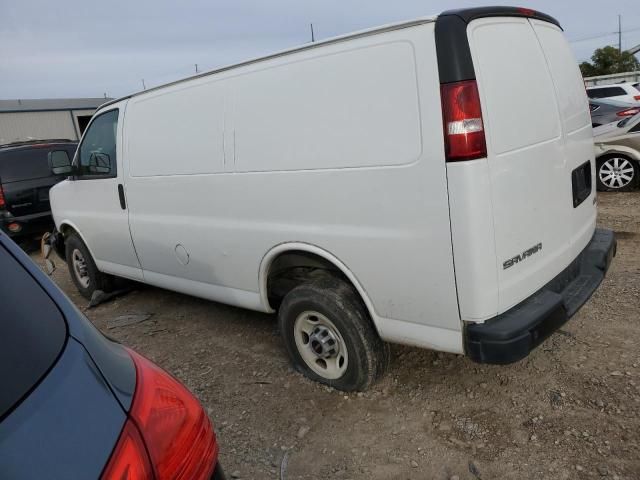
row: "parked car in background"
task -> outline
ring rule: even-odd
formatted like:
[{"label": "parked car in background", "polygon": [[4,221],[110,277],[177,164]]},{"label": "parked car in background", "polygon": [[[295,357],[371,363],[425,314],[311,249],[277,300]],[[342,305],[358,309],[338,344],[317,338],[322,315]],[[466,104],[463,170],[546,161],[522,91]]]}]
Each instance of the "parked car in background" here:
[{"label": "parked car in background", "polygon": [[68,140],[41,140],[4,145],[0,146],[0,230],[13,237],[23,237],[39,234],[51,229],[53,225],[50,208],[49,191],[52,186],[66,178],[64,174],[53,174],[51,170],[52,162],[67,161],[73,157],[78,143]]},{"label": "parked car in background", "polygon": [[198,401],[180,382],[140,355],[104,337],[79,311],[45,274],[4,233],[0,232],[0,271],[3,277],[0,292],[0,380],[0,476],[4,479],[143,479],[220,480],[224,478],[218,459],[219,448],[210,420]]},{"label": "parked car in background", "polygon": [[640,105],[636,105],[625,102],[607,99],[590,99],[589,103],[592,122],[592,126],[595,127],[613,122],[618,122],[624,118],[635,115],[640,112]]},{"label": "parked car in background", "polygon": [[[57,229],[56,244],[64,244],[70,273],[79,291],[88,298],[116,275],[196,296],[264,312],[278,312],[279,330],[294,367],[309,377],[342,390],[364,390],[385,372],[391,342],[463,354],[480,363],[510,363],[521,359],[570,318],[600,285],[616,248],[611,231],[596,230],[596,205],[592,177],[594,158],[591,120],[582,77],[569,45],[556,19],[524,8],[488,7],[458,10],[318,42],[142,92],[102,105],[83,136],[69,178],[52,189],[52,204]],[[527,113],[513,122],[513,105]]]},{"label": "parked car in background", "polygon": [[632,103],[636,103],[640,102],[640,91],[632,83],[622,83],[620,84],[606,85],[587,87],[587,94],[590,99],[609,99]]},{"label": "parked car in background", "polygon": [[596,154],[597,173],[596,177],[598,189],[605,191],[628,191],[637,187],[640,183],[640,113],[632,117],[628,117],[617,123],[609,124],[593,129]]}]

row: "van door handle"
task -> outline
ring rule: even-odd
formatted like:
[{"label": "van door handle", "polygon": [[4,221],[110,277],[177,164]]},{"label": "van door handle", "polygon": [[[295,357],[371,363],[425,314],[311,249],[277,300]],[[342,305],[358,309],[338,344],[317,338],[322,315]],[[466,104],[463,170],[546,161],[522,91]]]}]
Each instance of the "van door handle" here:
[{"label": "van door handle", "polygon": [[122,184],[118,184],[118,193],[119,197],[120,205],[123,210],[126,210],[126,203],[125,198],[124,189]]}]

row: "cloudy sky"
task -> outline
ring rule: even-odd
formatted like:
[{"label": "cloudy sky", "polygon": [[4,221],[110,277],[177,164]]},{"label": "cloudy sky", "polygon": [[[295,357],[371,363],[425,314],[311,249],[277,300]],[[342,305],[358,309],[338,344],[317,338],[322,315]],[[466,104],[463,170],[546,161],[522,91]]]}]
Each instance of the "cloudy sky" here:
[{"label": "cloudy sky", "polygon": [[232,63],[301,44],[310,41],[309,23],[314,22],[317,38],[321,39],[391,22],[438,13],[446,9],[491,4],[519,4],[551,14],[561,22],[579,60],[588,59],[595,48],[608,44],[617,44],[617,35],[606,35],[617,30],[617,14],[623,15],[623,48],[640,43],[640,8],[637,0],[523,0],[519,2],[503,2],[492,0],[231,0],[0,0],[0,98],[89,97],[106,95],[117,97],[142,89],[142,78],[149,87],[194,74],[196,62],[200,71]]}]

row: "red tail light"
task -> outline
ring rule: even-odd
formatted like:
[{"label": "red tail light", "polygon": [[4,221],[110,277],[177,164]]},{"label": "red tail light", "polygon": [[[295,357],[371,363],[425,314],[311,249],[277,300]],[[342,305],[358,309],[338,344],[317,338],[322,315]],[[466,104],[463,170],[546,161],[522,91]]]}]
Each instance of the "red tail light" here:
[{"label": "red tail light", "polygon": [[617,112],[618,113],[615,115],[623,117],[626,116],[631,116],[635,115],[640,112],[640,107],[633,107]]},{"label": "red tail light", "polygon": [[131,420],[127,420],[124,427],[110,461],[105,471],[102,476],[102,479],[117,480],[142,480],[153,479],[154,474],[150,462],[144,443],[136,426]]},{"label": "red tail light", "polygon": [[480,101],[476,80],[470,80],[441,85],[441,94],[444,125],[446,157],[448,161],[460,161],[486,157],[487,153]]},{"label": "red tail light", "polygon": [[635,97],[634,95],[634,99],[637,101],[640,101],[640,95],[636,95]]},{"label": "red tail light", "polygon": [[1,185],[0,186],[0,208],[5,208],[6,206],[6,202],[3,189]]},{"label": "red tail light", "polygon": [[210,479],[216,465],[218,454],[218,446],[211,423],[197,399],[179,382],[151,362],[132,351],[128,351],[135,362],[137,378],[135,394],[129,414],[130,418],[123,430],[115,450],[101,479],[128,480],[154,478],[158,480],[170,479],[175,480],[201,480]]}]

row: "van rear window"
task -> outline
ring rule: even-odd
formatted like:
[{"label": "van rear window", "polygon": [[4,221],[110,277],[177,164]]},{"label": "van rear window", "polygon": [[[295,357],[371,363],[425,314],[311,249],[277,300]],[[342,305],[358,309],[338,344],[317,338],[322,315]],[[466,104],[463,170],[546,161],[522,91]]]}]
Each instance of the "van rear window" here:
[{"label": "van rear window", "polygon": [[71,147],[65,145],[46,148],[35,148],[13,149],[4,151],[0,151],[0,182],[7,183],[47,177],[52,175],[48,162],[48,153],[53,150],[65,150],[71,159],[75,146]]},{"label": "van rear window", "polygon": [[25,396],[43,377],[56,360],[65,343],[67,333],[65,320],[55,304],[35,280],[1,243],[0,246],[0,272],[2,272],[2,286],[0,290],[0,378],[2,382],[0,390],[0,420],[20,402]]}]

